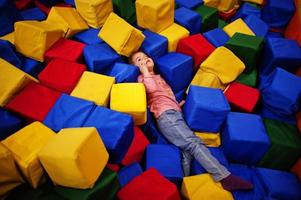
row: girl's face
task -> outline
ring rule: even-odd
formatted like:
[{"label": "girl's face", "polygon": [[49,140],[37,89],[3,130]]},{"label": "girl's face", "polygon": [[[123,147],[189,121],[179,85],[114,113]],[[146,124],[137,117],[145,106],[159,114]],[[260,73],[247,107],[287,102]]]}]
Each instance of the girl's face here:
[{"label": "girl's face", "polygon": [[132,56],[132,60],[131,60],[133,65],[138,66],[139,68],[141,67],[145,67],[143,66],[147,67],[147,68],[149,72],[153,72],[154,64],[153,60],[145,54],[142,52],[138,52],[136,53]]}]

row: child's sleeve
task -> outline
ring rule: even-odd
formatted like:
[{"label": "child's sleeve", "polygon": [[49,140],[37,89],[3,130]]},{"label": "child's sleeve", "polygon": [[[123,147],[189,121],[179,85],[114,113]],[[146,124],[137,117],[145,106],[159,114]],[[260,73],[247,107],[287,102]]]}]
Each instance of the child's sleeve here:
[{"label": "child's sleeve", "polygon": [[156,91],[158,90],[158,86],[156,82],[153,78],[152,75],[148,75],[150,76],[143,76],[143,79],[142,77],[140,78],[139,76],[138,82],[140,82],[144,84],[146,89],[147,93],[151,93]]}]

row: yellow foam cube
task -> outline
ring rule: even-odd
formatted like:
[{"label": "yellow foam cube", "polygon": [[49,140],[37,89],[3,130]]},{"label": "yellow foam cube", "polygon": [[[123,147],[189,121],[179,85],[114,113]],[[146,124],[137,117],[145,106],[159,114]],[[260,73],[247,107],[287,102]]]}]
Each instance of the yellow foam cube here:
[{"label": "yellow foam cube", "polygon": [[54,23],[57,27],[59,27],[64,31],[66,39],[67,38],[68,38],[79,32],[80,32],[89,28],[85,21],[82,18],[76,10],[76,9],[69,7],[52,7],[50,11],[46,21],[50,23]]},{"label": "yellow foam cube", "polygon": [[39,154],[39,158],[42,164],[49,176],[55,184],[67,187],[71,187],[81,189],[85,189],[92,188],[99,176],[102,172],[108,161],[109,155],[97,130],[95,127],[89,127],[85,128],[71,128],[63,129],[45,145]]},{"label": "yellow foam cube", "polygon": [[76,9],[79,13],[84,19],[87,23],[90,26],[94,28],[98,28],[102,27],[105,22],[107,18],[113,11],[113,7],[112,0],[75,0]]},{"label": "yellow foam cube", "polygon": [[14,32],[12,32],[10,33],[5,35],[1,37],[0,38],[1,40],[5,40],[11,42],[9,43],[15,44],[14,39],[15,35],[14,37]]},{"label": "yellow foam cube", "polygon": [[1,82],[0,91],[0,107],[4,107],[13,97],[29,83],[32,82],[38,82],[38,80],[17,68],[6,61],[4,59],[0,58],[0,84]]},{"label": "yellow foam cube", "polygon": [[104,25],[99,34],[99,37],[102,39],[109,45],[118,53],[124,56],[125,56],[129,57],[132,53],[137,52],[145,38],[141,31],[135,28],[129,24],[124,20],[117,15],[113,13],[111,13]]},{"label": "yellow foam cube", "polygon": [[254,32],[250,29],[246,23],[240,18],[236,20],[225,26],[223,29],[229,36],[230,37],[232,37],[236,32],[241,33],[249,35],[255,36]]},{"label": "yellow foam cube", "polygon": [[4,145],[0,143],[0,199],[11,190],[24,182],[24,181],[19,173],[14,161],[13,157],[11,153]]},{"label": "yellow foam cube", "polygon": [[110,93],[112,86],[115,82],[115,77],[108,76],[95,73],[86,71],[87,72],[84,72],[76,86],[73,90],[71,94],[71,96],[72,96],[92,101],[96,104],[100,106],[108,106],[109,101]]},{"label": "yellow foam cube", "polygon": [[217,8],[219,11],[224,12],[230,11],[232,9],[238,4],[238,1],[236,0],[204,0],[204,5],[211,7]]},{"label": "yellow foam cube", "polygon": [[45,21],[41,22],[37,21],[20,21],[15,23],[14,28],[15,26],[15,45],[18,51],[24,55],[31,58],[41,62],[45,61],[44,60],[44,53],[56,42],[61,38],[64,37],[64,31],[57,27],[52,24],[46,23]]},{"label": "yellow foam cube", "polygon": [[117,111],[129,114],[133,117],[135,125],[141,125],[145,123],[146,122],[147,112],[147,108],[146,93],[144,85],[141,83],[122,83],[118,84],[114,84],[111,91],[110,108]]},{"label": "yellow foam cube", "polygon": [[150,0],[136,0],[136,7],[137,23],[140,27],[148,29],[154,32],[160,32],[167,28],[174,23],[174,0],[162,0],[158,1]]},{"label": "yellow foam cube", "polygon": [[245,67],[244,63],[232,52],[228,49],[224,47],[219,47],[214,50],[201,65],[200,68],[204,71],[206,72],[215,74],[224,85],[229,83],[233,81],[244,71]]},{"label": "yellow foam cube", "polygon": [[219,89],[224,90],[226,86],[225,86],[215,74],[208,72],[205,71],[200,68],[199,68],[192,81],[190,85],[194,85],[204,87],[215,88]]},{"label": "yellow foam cube", "polygon": [[195,132],[195,135],[199,137],[204,143],[206,146],[211,147],[219,147],[221,144],[220,134],[218,133],[207,133]]},{"label": "yellow foam cube", "polygon": [[176,50],[177,46],[179,41],[183,38],[188,37],[190,33],[189,32],[188,30],[181,26],[175,23],[172,24],[172,25],[161,32],[159,34],[167,38],[168,40],[168,51],[171,52],[177,51]]},{"label": "yellow foam cube", "polygon": [[224,190],[221,184],[219,183],[215,183],[210,174],[200,174],[202,175],[190,176],[188,177],[184,177],[182,184],[181,191],[182,195],[187,199],[192,200],[214,200],[212,199],[221,200],[233,200],[233,198],[232,194],[228,191]]},{"label": "yellow foam cube", "polygon": [[41,179],[44,173],[44,171],[39,161],[38,156],[39,152],[50,139],[56,135],[53,131],[41,123],[39,122],[34,122],[29,125],[23,128],[17,132],[10,136],[1,142],[12,152],[14,158],[22,173],[31,186],[35,188],[39,185]]},{"label": "yellow foam cube", "polygon": [[242,1],[255,3],[260,5],[264,5],[262,4],[266,1],[264,0],[242,0]]}]

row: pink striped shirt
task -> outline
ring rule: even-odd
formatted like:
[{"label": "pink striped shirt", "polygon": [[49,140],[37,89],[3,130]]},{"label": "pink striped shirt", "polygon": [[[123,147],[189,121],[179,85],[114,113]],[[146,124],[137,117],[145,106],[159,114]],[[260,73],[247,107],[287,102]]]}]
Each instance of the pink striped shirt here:
[{"label": "pink striped shirt", "polygon": [[178,111],[182,111],[169,85],[162,79],[160,75],[151,75],[147,76],[141,75],[138,78],[138,82],[142,83],[145,85],[147,96],[148,104],[150,108],[150,111],[154,113],[155,117],[156,118],[157,118],[165,111],[170,109],[174,109]]}]

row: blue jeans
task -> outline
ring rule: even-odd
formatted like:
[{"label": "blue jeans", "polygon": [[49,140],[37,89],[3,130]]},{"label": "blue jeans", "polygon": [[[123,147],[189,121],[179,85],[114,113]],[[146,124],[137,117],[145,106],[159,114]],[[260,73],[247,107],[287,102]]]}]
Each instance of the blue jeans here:
[{"label": "blue jeans", "polygon": [[192,156],[204,167],[206,171],[212,175],[215,181],[219,181],[224,178],[231,174],[223,165],[222,166],[219,162],[210,152],[199,137],[195,136],[194,132],[190,130],[185,121],[181,112],[172,109],[166,111],[161,114],[157,120],[158,125],[159,129],[163,135],[167,138],[167,140],[178,147],[182,150],[183,157],[182,162],[183,169],[185,176],[189,176],[190,172],[190,165],[192,158]]}]

